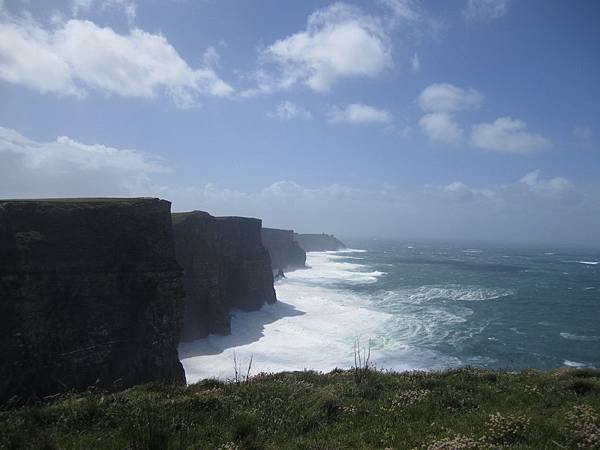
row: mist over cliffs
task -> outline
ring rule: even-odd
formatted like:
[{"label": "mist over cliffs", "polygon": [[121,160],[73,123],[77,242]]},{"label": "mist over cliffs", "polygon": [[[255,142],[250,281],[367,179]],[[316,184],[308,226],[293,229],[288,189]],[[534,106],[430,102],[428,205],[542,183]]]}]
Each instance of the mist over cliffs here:
[{"label": "mist over cliffs", "polygon": [[306,262],[306,254],[295,239],[294,230],[287,230],[268,228],[262,228],[262,241],[269,253],[271,260],[272,267],[274,271],[286,271],[290,269],[303,268]]}]

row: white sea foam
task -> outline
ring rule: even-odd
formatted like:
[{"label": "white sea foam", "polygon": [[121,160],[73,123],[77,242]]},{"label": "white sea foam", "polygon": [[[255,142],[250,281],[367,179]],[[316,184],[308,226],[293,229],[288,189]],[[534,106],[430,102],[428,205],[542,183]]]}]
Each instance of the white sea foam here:
[{"label": "white sea foam", "polygon": [[364,265],[342,262],[333,257],[338,253],[312,252],[307,254],[307,263],[312,269],[294,271],[287,274],[286,278],[276,283],[276,289],[279,302],[266,306],[255,312],[236,312],[232,319],[232,334],[228,336],[215,336],[189,343],[183,343],[180,347],[180,355],[189,384],[204,378],[216,377],[224,379],[232,377],[234,371],[233,356],[244,367],[252,357],[252,373],[308,369],[328,371],[337,367],[350,368],[354,361],[354,343],[357,338],[365,347],[370,339],[372,344],[371,360],[378,368],[400,370],[414,370],[439,369],[460,364],[458,360],[443,356],[436,352],[407,345],[398,339],[389,339],[388,329],[394,326],[394,316],[388,312],[373,310],[370,295],[355,292],[343,287],[373,284],[382,273],[368,270]]},{"label": "white sea foam", "polygon": [[577,335],[565,332],[561,332],[559,335],[565,339],[571,340],[582,341],[599,341],[600,337],[598,336],[593,336]]},{"label": "white sea foam", "polygon": [[436,300],[465,301],[479,301],[492,300],[512,295],[516,292],[510,289],[498,289],[475,286],[445,285],[427,285],[422,287],[401,289],[386,294],[395,301],[406,301],[419,304],[426,303]]},{"label": "white sea foam", "polygon": [[578,368],[582,368],[587,366],[588,365],[584,363],[567,360],[564,360],[563,364],[566,366],[571,367]]},{"label": "white sea foam", "polygon": [[600,262],[596,261],[577,261],[578,263],[588,265],[596,265],[600,264]]}]

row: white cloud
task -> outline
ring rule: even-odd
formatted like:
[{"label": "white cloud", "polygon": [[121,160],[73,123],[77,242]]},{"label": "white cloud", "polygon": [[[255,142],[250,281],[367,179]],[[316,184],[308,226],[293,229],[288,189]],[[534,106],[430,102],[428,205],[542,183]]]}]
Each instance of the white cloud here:
[{"label": "white cloud", "polygon": [[101,145],[89,145],[80,143],[67,137],[62,136],[51,142],[41,142],[32,140],[11,129],[0,127],[0,193],[6,197],[42,197],[124,195],[130,195],[146,190],[152,174],[170,171],[160,159],[134,150],[118,149]]},{"label": "white cloud", "polygon": [[233,94],[233,88],[219,78],[211,68],[192,69],[182,58],[164,36],[134,29],[127,34],[118,34],[110,28],[100,27],[90,21],[70,20],[49,31],[31,20],[5,19],[0,25],[0,79],[29,87],[43,93],[84,96],[91,90],[128,97],[153,98],[164,92],[180,107],[189,107],[195,105],[201,95],[224,97]]},{"label": "white cloud", "polygon": [[268,113],[268,117],[284,120],[289,120],[297,118],[308,120],[312,119],[312,115],[311,112],[303,108],[292,102],[288,101],[280,102],[275,111]]},{"label": "white cloud", "polygon": [[424,133],[433,141],[450,144],[455,144],[461,142],[463,138],[463,131],[459,124],[455,122],[453,115],[445,112],[437,112],[424,115],[419,121],[419,125]]},{"label": "white cloud", "polygon": [[[391,44],[384,28],[378,19],[364,14],[358,8],[342,3],[336,3],[324,9],[318,10],[309,16],[306,30],[297,33],[275,42],[261,52],[261,58],[264,64],[263,68],[259,73],[259,91],[267,92],[272,90],[289,88],[297,83],[301,83],[316,91],[328,91],[333,84],[340,79],[354,77],[376,77],[392,65]],[[271,63],[277,68],[274,75],[265,68]]]},{"label": "white cloud", "polygon": [[[225,188],[205,182],[192,186],[167,185],[159,183],[162,173],[168,171],[164,161],[138,151],[98,145],[83,144],[67,137],[60,137],[50,142],[35,141],[12,130],[0,127],[0,198],[22,198],[96,196],[156,196],[171,200],[175,211],[199,209],[218,215],[236,215],[260,217],[266,226],[292,228],[305,232],[333,232],[337,234],[402,237],[409,239],[479,239],[564,242],[598,242],[600,226],[600,208],[597,192],[581,192],[564,177],[543,178],[539,171],[530,172],[520,180],[504,185],[473,187],[459,180],[442,186],[399,188],[389,185],[368,189],[332,184],[310,187],[287,180],[273,182],[256,191],[244,191]],[[199,172],[197,177],[206,179],[207,174]]]},{"label": "white cloud", "polygon": [[436,83],[429,86],[422,91],[417,100],[418,104],[424,111],[433,112],[455,112],[465,110],[478,108],[483,102],[483,95],[479,92],[473,89],[463,89],[448,83]]},{"label": "white cloud", "polygon": [[137,15],[137,2],[134,0],[72,0],[71,10],[74,17],[77,17],[84,13],[88,12],[94,7],[98,8],[101,11],[122,10],[126,17],[131,27]]},{"label": "white cloud", "polygon": [[521,154],[528,154],[551,146],[551,142],[541,135],[529,132],[526,123],[522,121],[508,117],[502,117],[497,119],[492,123],[485,123],[474,125],[472,128],[470,140],[472,146],[485,150]]},{"label": "white cloud", "polygon": [[483,20],[496,19],[502,17],[507,13],[509,0],[467,0],[467,3],[463,13],[466,18],[470,20]]},{"label": "white cloud", "polygon": [[210,68],[217,69],[220,65],[220,55],[217,49],[213,46],[209,46],[204,53],[202,59],[205,66]]},{"label": "white cloud", "polygon": [[411,60],[411,70],[414,72],[416,72],[420,70],[420,64],[421,66],[420,59],[418,53],[415,52]]},{"label": "white cloud", "polygon": [[573,199],[578,197],[574,186],[568,179],[561,177],[556,177],[548,179],[543,179],[541,170],[537,169],[525,175],[520,181],[522,183],[528,187],[532,192],[538,195],[555,199]]},{"label": "white cloud", "polygon": [[379,2],[387,7],[391,10],[395,17],[403,20],[410,21],[418,21],[423,18],[423,14],[418,5],[412,0],[379,0]]},{"label": "white cloud", "polygon": [[344,123],[356,125],[381,124],[387,124],[392,122],[392,116],[388,111],[361,104],[350,104],[344,107],[335,107],[330,110],[328,114],[328,121],[331,123]]}]

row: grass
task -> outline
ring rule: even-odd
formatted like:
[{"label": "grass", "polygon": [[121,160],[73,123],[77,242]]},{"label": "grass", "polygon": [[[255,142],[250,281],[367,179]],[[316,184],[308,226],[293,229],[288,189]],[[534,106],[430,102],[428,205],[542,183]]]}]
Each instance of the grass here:
[{"label": "grass", "polygon": [[337,370],[325,375],[308,371],[255,376],[243,383],[225,383],[210,379],[188,386],[149,384],[113,394],[98,392],[65,395],[45,404],[16,407],[5,406],[0,413],[0,448],[199,449],[338,449],[349,448],[372,449],[568,449],[577,448],[600,449],[600,370],[562,370],[550,373],[527,371],[516,373],[491,372],[468,368],[440,373],[386,373],[367,369],[357,379],[354,372]]}]

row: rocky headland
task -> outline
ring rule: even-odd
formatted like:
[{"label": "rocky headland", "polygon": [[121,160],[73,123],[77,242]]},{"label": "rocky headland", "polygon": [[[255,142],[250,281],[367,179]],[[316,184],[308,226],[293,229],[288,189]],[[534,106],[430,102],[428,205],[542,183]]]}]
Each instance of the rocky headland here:
[{"label": "rocky headland", "polygon": [[305,252],[320,251],[335,251],[345,249],[347,246],[333,235],[324,234],[301,234],[295,233],[294,238],[300,246]]}]

